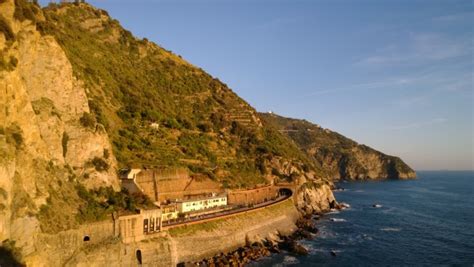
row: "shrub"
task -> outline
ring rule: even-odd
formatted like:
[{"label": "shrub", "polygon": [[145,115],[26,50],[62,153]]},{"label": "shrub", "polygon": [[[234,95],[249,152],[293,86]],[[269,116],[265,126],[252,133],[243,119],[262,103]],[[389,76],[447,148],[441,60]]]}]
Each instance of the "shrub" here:
[{"label": "shrub", "polygon": [[12,125],[6,129],[7,139],[7,143],[14,144],[17,149],[19,149],[22,145],[24,141],[23,136],[22,130],[16,125]]},{"label": "shrub", "polygon": [[96,121],[101,124],[107,129],[109,128],[109,124],[107,119],[102,109],[96,100],[89,100],[88,103],[91,111],[95,116]]},{"label": "shrub", "polygon": [[11,71],[15,69],[18,63],[18,61],[14,56],[10,56],[10,57],[9,61],[6,60],[3,55],[0,55],[0,70],[2,70]]},{"label": "shrub", "polygon": [[103,159],[98,157],[94,157],[94,160],[93,158],[92,163],[97,171],[107,171],[109,168],[109,164]]},{"label": "shrub", "polygon": [[180,129],[181,127],[181,126],[175,118],[170,118],[168,119],[163,123],[165,127],[175,129]]},{"label": "shrub", "polygon": [[12,30],[10,26],[7,22],[5,18],[1,15],[0,16],[0,32],[4,34],[6,40],[9,41],[14,41],[15,39],[15,35]]},{"label": "shrub", "polygon": [[95,127],[96,121],[94,117],[94,116],[89,113],[84,113],[82,117],[80,119],[81,124],[85,127],[88,128],[94,129]]},{"label": "shrub", "polygon": [[103,156],[105,159],[109,159],[110,155],[110,153],[108,149],[104,149],[103,152]]},{"label": "shrub", "polygon": [[36,22],[35,12],[38,7],[31,3],[29,3],[24,0],[15,0],[15,7],[14,18],[18,20],[23,21],[27,19]]},{"label": "shrub", "polygon": [[207,122],[203,122],[203,123],[198,124],[197,128],[204,132],[211,132],[212,128],[212,125],[211,124]]},{"label": "shrub", "polygon": [[17,66],[18,62],[17,58],[16,58],[13,56],[11,56],[10,59],[10,65],[14,68]]},{"label": "shrub", "polygon": [[145,195],[140,193],[131,194],[125,189],[119,192],[115,192],[111,187],[104,187],[94,190],[88,190],[82,185],[77,185],[76,188],[78,196],[85,202],[80,208],[77,218],[79,222],[91,222],[104,219],[113,212],[124,211],[131,211],[135,212],[137,208],[152,207],[154,206],[153,202]]}]

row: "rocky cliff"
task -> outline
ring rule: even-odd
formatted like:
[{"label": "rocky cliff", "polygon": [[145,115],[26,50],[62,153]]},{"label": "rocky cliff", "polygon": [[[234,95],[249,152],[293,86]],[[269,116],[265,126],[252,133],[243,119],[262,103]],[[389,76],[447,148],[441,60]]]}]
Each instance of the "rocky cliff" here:
[{"label": "rocky cliff", "polygon": [[[41,20],[40,9],[32,5],[26,10],[19,10],[12,0],[0,1],[0,170],[0,241],[13,241],[27,253],[32,250],[32,237],[41,230],[38,215],[43,205],[54,202],[56,207],[64,209],[63,225],[74,225],[75,220],[71,220],[81,202],[74,190],[75,183],[91,188],[105,186],[119,187],[116,175],[116,161],[113,154],[107,152],[112,150],[107,134],[101,127],[84,127],[80,121],[83,114],[90,112],[84,85],[74,77],[72,67],[63,50],[52,37],[42,36],[36,29],[35,23],[24,16],[33,17],[34,11]],[[98,170],[93,163],[98,158],[108,168]]]},{"label": "rocky cliff", "polygon": [[[286,137],[274,129],[264,127],[254,109],[236,95],[224,84],[170,52],[146,40],[138,40],[104,12],[85,4],[70,4],[52,5],[45,9],[22,0],[0,0],[0,243],[1,264],[10,264],[4,261],[6,256],[23,260],[31,265],[66,264],[82,245],[77,235],[69,235],[85,226],[84,222],[97,219],[116,210],[112,203],[124,203],[124,196],[113,192],[118,190],[117,167],[122,166],[161,166],[186,167],[193,173],[204,174],[227,187],[243,187],[272,182],[321,181],[319,172],[304,153]],[[117,249],[113,239],[99,246],[87,247],[88,252],[102,251],[106,248]],[[263,229],[275,228],[281,222],[269,223]],[[294,207],[290,213],[281,216],[294,216]],[[93,264],[95,260],[88,258],[87,263]],[[73,247],[62,247],[70,243]]]},{"label": "rocky cliff", "polygon": [[[267,210],[243,220],[220,222],[222,230],[202,231],[195,238],[187,234],[160,238],[128,247],[112,239],[84,247],[80,234],[87,222],[98,220],[130,202],[130,197],[118,191],[117,168],[133,166],[169,168],[186,168],[193,174],[205,175],[227,188],[242,188],[271,183],[291,184],[295,189],[293,203],[301,212],[323,212],[336,204],[330,188],[329,177],[362,178],[400,178],[413,176],[411,169],[398,159],[350,142],[329,131],[324,131],[333,141],[323,145],[318,142],[298,142],[315,137],[303,131],[281,131],[284,127],[256,111],[223,83],[169,51],[145,39],[137,39],[104,11],[85,4],[72,3],[54,4],[42,9],[35,4],[20,0],[0,0],[0,226],[1,256],[5,247],[15,257],[40,266],[84,263],[90,265],[105,263],[132,265],[136,259],[133,254],[139,245],[145,248],[153,263],[164,265],[186,259],[196,259],[222,248],[211,241],[216,236],[227,243],[226,249],[243,243],[243,233],[266,235],[273,229],[290,230],[297,215],[295,207],[287,205],[271,214]],[[206,246],[192,255],[193,244],[186,239],[206,242]],[[173,254],[164,260],[152,255],[163,252]],[[234,232],[244,226],[242,234]],[[110,261],[109,253],[118,257]]]},{"label": "rocky cliff", "polygon": [[335,132],[304,120],[285,118],[274,114],[264,113],[259,113],[264,125],[268,125],[277,128],[280,132],[285,134],[295,142],[313,161],[315,165],[326,172],[330,179],[346,179],[350,180],[361,179],[407,179],[416,177],[416,173],[398,157],[386,155],[367,146],[359,144]]}]

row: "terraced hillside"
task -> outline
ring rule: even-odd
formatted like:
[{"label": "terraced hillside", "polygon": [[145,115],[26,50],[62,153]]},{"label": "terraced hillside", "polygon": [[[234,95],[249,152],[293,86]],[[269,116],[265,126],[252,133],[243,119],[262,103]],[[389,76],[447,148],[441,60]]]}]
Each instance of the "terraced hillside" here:
[{"label": "terraced hillside", "polygon": [[37,28],[45,35],[52,35],[65,51],[77,78],[85,83],[91,114],[84,113],[82,121],[86,126],[98,123],[104,126],[111,139],[119,167],[135,166],[156,167],[185,166],[195,173],[203,173],[229,187],[244,187],[268,182],[277,171],[273,171],[272,162],[276,158],[281,161],[292,162],[307,169],[313,169],[312,164],[300,150],[283,135],[271,128],[263,128],[255,110],[224,84],[201,69],[190,64],[177,55],[145,39],[137,39],[104,11],[85,4],[53,4],[43,10],[45,20],[37,22]]}]

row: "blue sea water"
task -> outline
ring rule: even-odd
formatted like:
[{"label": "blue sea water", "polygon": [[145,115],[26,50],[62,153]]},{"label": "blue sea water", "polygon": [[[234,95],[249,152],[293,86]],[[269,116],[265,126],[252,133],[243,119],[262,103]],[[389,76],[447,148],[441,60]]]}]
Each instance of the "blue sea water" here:
[{"label": "blue sea water", "polygon": [[[388,266],[412,265],[420,266],[447,265],[474,266],[474,172],[446,172],[442,171],[430,172],[418,172],[418,179],[406,181],[351,182],[339,184],[347,190],[335,193],[337,200],[352,205],[349,209],[326,215],[316,223],[320,231],[314,240],[304,240],[300,242],[310,251],[308,256],[296,256],[285,253],[274,255],[251,265],[258,266]],[[379,208],[372,207],[374,203],[383,205]],[[336,251],[336,256],[331,256],[331,251]]]}]

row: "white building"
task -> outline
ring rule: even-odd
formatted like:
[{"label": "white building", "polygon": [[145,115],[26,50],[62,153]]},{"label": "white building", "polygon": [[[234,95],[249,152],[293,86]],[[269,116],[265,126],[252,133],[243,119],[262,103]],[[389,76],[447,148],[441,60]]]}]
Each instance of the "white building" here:
[{"label": "white building", "polygon": [[198,198],[193,199],[183,200],[177,202],[178,211],[181,213],[185,213],[197,211],[200,211],[217,207],[227,206],[227,196],[225,195],[212,195],[214,196]]}]

